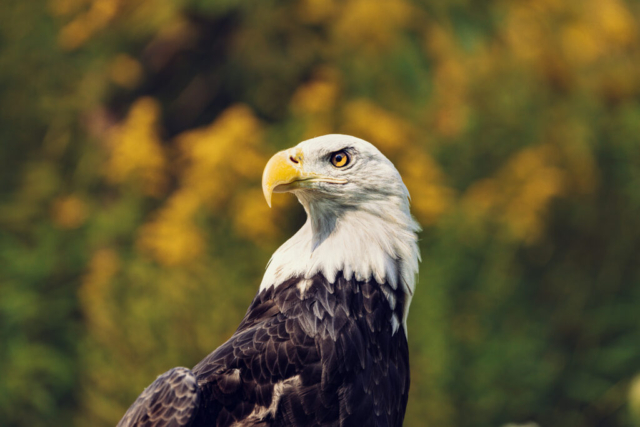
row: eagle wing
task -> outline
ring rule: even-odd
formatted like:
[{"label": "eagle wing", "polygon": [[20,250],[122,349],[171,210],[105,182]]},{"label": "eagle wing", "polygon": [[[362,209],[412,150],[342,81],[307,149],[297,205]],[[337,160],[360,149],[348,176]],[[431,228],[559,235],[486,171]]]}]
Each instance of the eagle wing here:
[{"label": "eagle wing", "polygon": [[[305,291],[296,285],[301,279],[293,279],[257,295],[235,334],[191,370],[177,368],[162,375],[142,394],[125,415],[119,426],[162,426],[189,427],[215,425],[220,427],[295,426],[401,426],[409,388],[408,351],[405,333],[392,334],[392,310],[386,303],[378,286],[371,283],[353,283],[341,278],[332,284],[322,277],[316,277]],[[396,310],[402,313],[402,305],[398,300]]]},{"label": "eagle wing", "polygon": [[[266,290],[257,295],[237,331],[230,339],[193,368],[203,394],[210,403],[200,411],[196,425],[215,420],[217,426],[310,426],[359,425],[365,427],[375,425],[401,426],[409,388],[407,341],[403,332],[392,334],[391,311],[376,284],[367,283],[356,284],[340,278],[334,286],[319,275],[304,292],[297,285],[301,279],[293,278],[277,287]],[[400,302],[396,308],[402,310]]]},{"label": "eagle wing", "polygon": [[178,367],[170,370],[159,376],[150,386],[145,389],[124,415],[116,427],[176,427],[189,426],[197,412],[200,399],[200,392],[194,375],[188,368]]}]

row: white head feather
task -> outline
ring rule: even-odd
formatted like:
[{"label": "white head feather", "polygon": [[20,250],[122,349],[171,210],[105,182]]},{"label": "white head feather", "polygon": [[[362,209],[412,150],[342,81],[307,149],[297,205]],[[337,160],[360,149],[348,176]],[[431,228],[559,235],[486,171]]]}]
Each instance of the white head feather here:
[{"label": "white head feather", "polygon": [[[303,227],[274,253],[268,265],[260,287],[261,291],[280,284],[293,277],[309,279],[320,272],[332,284],[340,271],[346,279],[354,278],[359,281],[374,280],[380,284],[388,284],[392,289],[399,289],[406,294],[406,305],[403,321],[406,330],[406,319],[411,298],[414,292],[420,257],[416,234],[421,228],[410,214],[409,193],[394,165],[373,145],[361,139],[350,136],[333,134],[314,138],[300,143],[290,152],[302,152],[306,169],[332,178],[348,180],[345,184],[315,183],[311,188],[300,188],[292,190],[304,207],[308,217]],[[351,160],[345,168],[335,168],[329,160],[331,153],[346,150]],[[387,294],[391,304],[395,304],[392,294]]]}]

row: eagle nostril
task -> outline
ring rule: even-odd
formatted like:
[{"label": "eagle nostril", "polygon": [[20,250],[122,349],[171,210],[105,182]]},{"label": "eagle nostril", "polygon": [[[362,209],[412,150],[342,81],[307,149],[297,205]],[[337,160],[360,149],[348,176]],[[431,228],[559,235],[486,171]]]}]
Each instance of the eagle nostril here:
[{"label": "eagle nostril", "polygon": [[297,164],[300,162],[297,159],[292,156],[289,157],[289,158],[293,163]]}]

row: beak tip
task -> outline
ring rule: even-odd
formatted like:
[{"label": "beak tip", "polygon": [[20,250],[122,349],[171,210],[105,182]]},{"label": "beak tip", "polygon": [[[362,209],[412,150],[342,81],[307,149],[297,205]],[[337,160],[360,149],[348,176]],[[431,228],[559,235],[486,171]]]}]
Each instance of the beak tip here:
[{"label": "beak tip", "polygon": [[267,203],[270,208],[272,207],[272,197],[274,189],[280,184],[287,184],[292,182],[299,178],[301,172],[298,166],[299,161],[296,161],[294,166],[290,160],[291,157],[288,150],[277,152],[268,162],[263,172],[262,181],[262,188]]},{"label": "beak tip", "polygon": [[272,206],[272,191],[269,190],[271,189],[263,188],[263,192],[266,202],[270,209]]}]

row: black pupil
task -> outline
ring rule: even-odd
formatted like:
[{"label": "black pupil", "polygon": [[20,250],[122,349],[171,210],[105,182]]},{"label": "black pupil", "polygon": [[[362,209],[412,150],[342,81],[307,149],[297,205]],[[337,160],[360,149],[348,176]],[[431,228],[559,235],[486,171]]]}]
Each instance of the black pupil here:
[{"label": "black pupil", "polygon": [[340,163],[343,159],[343,155],[341,154],[337,154],[335,158],[337,163]]}]

